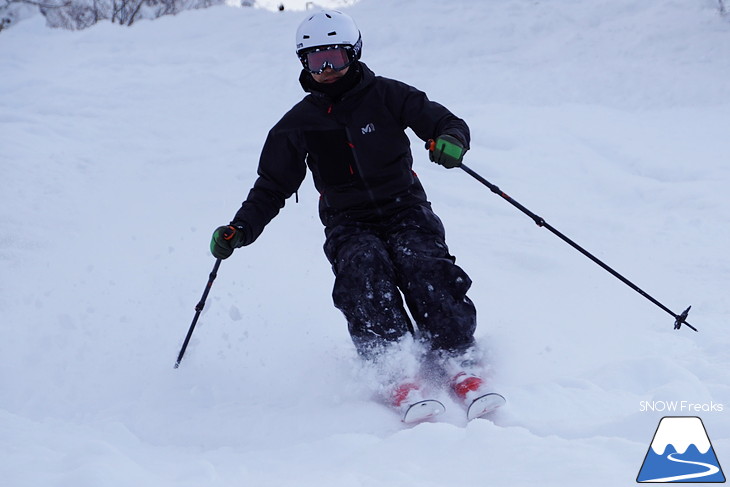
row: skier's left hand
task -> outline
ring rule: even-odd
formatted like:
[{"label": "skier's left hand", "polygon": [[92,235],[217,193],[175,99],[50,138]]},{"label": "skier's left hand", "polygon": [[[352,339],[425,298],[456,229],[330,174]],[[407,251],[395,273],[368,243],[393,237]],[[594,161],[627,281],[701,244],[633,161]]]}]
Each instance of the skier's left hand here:
[{"label": "skier's left hand", "polygon": [[456,138],[447,134],[439,136],[436,140],[429,140],[425,146],[429,151],[429,157],[432,162],[435,162],[447,168],[459,167],[462,163],[463,158],[466,151],[463,144]]}]

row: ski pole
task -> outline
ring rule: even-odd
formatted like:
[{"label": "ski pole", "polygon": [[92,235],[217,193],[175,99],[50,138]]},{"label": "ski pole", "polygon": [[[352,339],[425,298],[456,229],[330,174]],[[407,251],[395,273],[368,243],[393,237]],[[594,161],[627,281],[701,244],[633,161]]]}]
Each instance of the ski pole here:
[{"label": "ski pole", "polygon": [[609,266],[549,224],[541,217],[531,211],[502,191],[499,187],[493,184],[462,163],[459,167],[472,177],[486,186],[494,193],[501,197],[524,213],[529,217],[540,227],[544,227],[614,276],[657,306],[675,318],[674,329],[679,329],[683,324],[695,331],[698,331],[695,327],[688,323],[686,319],[690,310],[690,306],[680,314],[675,313],[667,307]]},{"label": "ski pole", "polygon": [[208,281],[201,299],[199,303],[195,307],[196,312],[193,319],[186,336],[181,349],[178,355],[174,368],[178,368],[186,350],[199,317],[205,305],[205,302],[213,282],[217,276],[217,272],[221,263],[222,259],[218,258],[209,276],[209,280]]}]

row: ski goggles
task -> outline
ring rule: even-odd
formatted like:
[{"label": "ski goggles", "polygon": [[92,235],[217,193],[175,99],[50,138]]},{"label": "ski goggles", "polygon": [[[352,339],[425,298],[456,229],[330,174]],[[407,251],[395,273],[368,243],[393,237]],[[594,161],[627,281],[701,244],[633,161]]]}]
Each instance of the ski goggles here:
[{"label": "ski goggles", "polygon": [[340,71],[344,69],[354,62],[356,58],[355,52],[351,46],[342,46],[335,45],[317,48],[299,53],[299,57],[304,69],[313,74],[321,74],[325,69],[329,67],[335,71]]}]

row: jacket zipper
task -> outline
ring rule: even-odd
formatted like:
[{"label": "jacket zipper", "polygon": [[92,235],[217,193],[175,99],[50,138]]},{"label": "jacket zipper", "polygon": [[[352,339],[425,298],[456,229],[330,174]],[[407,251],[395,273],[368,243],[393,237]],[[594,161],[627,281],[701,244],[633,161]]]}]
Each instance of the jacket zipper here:
[{"label": "jacket zipper", "polygon": [[[348,145],[350,148],[353,158],[354,168],[357,172],[365,188],[370,201],[378,216],[382,216],[383,212],[378,204],[372,189],[364,177],[364,174],[361,166],[359,162],[357,153],[355,149],[355,145],[351,142],[352,139],[349,127],[345,125],[345,131]],[[350,166],[351,174],[353,168]]]}]

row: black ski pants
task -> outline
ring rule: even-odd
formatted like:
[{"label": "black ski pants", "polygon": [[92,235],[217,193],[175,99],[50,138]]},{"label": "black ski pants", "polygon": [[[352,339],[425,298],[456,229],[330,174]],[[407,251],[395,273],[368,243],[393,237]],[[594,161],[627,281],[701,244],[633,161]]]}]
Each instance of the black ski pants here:
[{"label": "black ski pants", "polygon": [[[426,342],[431,349],[457,353],[473,345],[476,325],[476,309],[466,293],[471,284],[470,278],[455,262],[446,245],[443,223],[427,205],[405,209],[392,217],[376,223],[348,222],[326,228],[325,252],[333,268],[335,279],[333,294],[334,305],[346,316],[350,335],[360,355],[370,359],[389,344],[412,332],[418,340]],[[416,325],[411,322],[404,306],[404,301]]]}]

